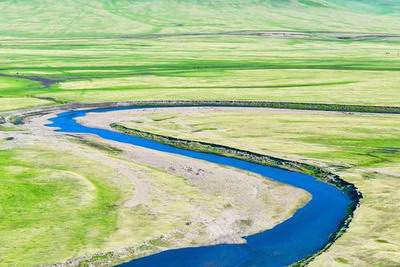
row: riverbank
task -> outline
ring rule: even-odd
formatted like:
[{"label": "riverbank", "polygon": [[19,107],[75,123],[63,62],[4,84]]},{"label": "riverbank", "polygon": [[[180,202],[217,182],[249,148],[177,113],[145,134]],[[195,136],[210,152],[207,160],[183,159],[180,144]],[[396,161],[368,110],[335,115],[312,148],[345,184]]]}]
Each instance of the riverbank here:
[{"label": "riverbank", "polygon": [[[382,265],[389,266],[397,266],[400,261],[398,251],[400,237],[398,233],[399,218],[392,215],[400,212],[398,204],[399,197],[397,193],[400,164],[398,156],[400,142],[396,134],[400,128],[398,115],[365,113],[355,113],[287,110],[252,108],[220,108],[216,107],[198,108],[177,108],[129,112],[115,113],[114,120],[126,127],[166,136],[217,144],[286,159],[304,162],[324,168],[355,184],[363,194],[360,207],[356,211],[349,229],[328,250],[317,257],[310,265],[315,266],[349,265],[358,266]],[[95,113],[89,116],[95,119]]]},{"label": "riverbank", "polygon": [[124,101],[112,102],[90,103],[71,103],[25,109],[21,109],[17,111],[10,111],[2,112],[0,118],[7,119],[10,123],[17,124],[22,124],[24,119],[29,117],[45,115],[54,112],[75,109],[110,107],[137,106],[149,107],[153,106],[164,107],[193,107],[197,106],[202,107],[206,106],[213,107],[246,107],[265,108],[282,109],[307,110],[341,112],[369,113],[396,114],[400,114],[400,107],[394,106],[378,106],[356,105],[331,104],[309,103],[283,102],[253,101],[227,101],[218,101],[214,100],[206,101],[182,100],[149,100],[147,101]]},{"label": "riverbank", "polygon": [[[271,228],[289,217],[309,200],[309,196],[306,192],[274,182],[268,181],[261,177],[237,170],[175,156],[167,155],[136,147],[109,142],[90,136],[61,135],[42,125],[48,123],[47,119],[55,114],[41,115],[43,111],[33,111],[37,116],[24,117],[23,125],[3,124],[9,131],[0,131],[1,151],[9,151],[13,153],[20,148],[23,152],[18,154],[24,165],[29,166],[36,172],[36,167],[52,170],[53,175],[41,183],[43,187],[60,179],[65,172],[58,169],[67,169],[71,177],[78,177],[82,183],[89,185],[94,180],[108,185],[104,189],[114,190],[119,198],[107,201],[102,206],[114,215],[109,220],[97,219],[109,227],[109,232],[101,236],[95,235],[95,244],[90,229],[97,229],[90,221],[80,228],[73,229],[85,232],[82,245],[67,247],[57,244],[69,238],[70,231],[64,231],[61,236],[47,229],[48,223],[42,223],[43,233],[35,239],[36,244],[30,252],[30,257],[18,258],[19,264],[27,266],[38,264],[44,265],[58,262],[63,266],[74,266],[87,263],[98,264],[113,264],[167,249],[212,244],[244,242],[241,237]],[[84,205],[89,205],[93,198],[100,199],[98,189],[84,194],[79,192],[87,187],[71,187],[72,196],[60,194],[59,200],[69,203],[69,199],[79,203],[66,207],[56,203],[67,212],[73,213]],[[14,252],[24,248],[11,239],[7,239],[8,232],[0,232],[4,240],[9,240],[1,249],[2,261],[13,263],[10,246],[14,246]],[[53,224],[53,229],[62,229],[69,226],[71,222],[68,218],[64,218],[62,224],[52,217],[47,220]],[[40,257],[35,256],[43,253],[50,247],[41,241],[50,240],[51,248],[58,247],[64,248]],[[20,228],[28,235],[37,226],[33,225]],[[89,175],[85,166],[98,170],[98,176]],[[66,156],[71,154],[71,160],[60,162],[59,152]],[[33,205],[31,212],[35,214],[40,207]],[[21,219],[29,216],[30,212],[20,215]],[[94,207],[103,217],[107,215]],[[24,246],[29,245],[30,239],[26,239]],[[89,220],[96,218],[88,215]],[[50,157],[47,163],[42,161]],[[86,204],[80,204],[81,198]],[[5,157],[3,162],[9,164]],[[21,193],[17,189],[16,196]],[[56,215],[58,209],[53,208]],[[36,176],[31,174],[33,181]]]},{"label": "riverbank", "polygon": [[109,125],[116,130],[131,135],[136,136],[181,148],[190,150],[236,158],[239,159],[264,165],[297,171],[309,174],[316,177],[322,181],[331,184],[335,186],[347,194],[353,203],[348,208],[348,214],[344,220],[342,221],[338,231],[333,235],[327,245],[319,252],[295,264],[299,266],[304,266],[311,262],[316,257],[328,249],[348,228],[353,218],[355,210],[359,206],[362,195],[360,191],[352,184],[342,179],[338,176],[320,167],[301,162],[291,161],[238,149],[216,144],[176,138],[152,133],[126,127],[117,123],[113,123]]},{"label": "riverbank", "polygon": [[[92,133],[106,139],[142,146],[164,152],[188,156],[194,158],[238,168],[270,177],[275,180],[301,188],[310,192],[313,196],[311,202],[301,209],[291,218],[269,231],[246,237],[247,243],[242,246],[207,246],[196,249],[182,249],[158,254],[127,263],[127,266],[156,266],[162,264],[166,266],[173,266],[177,264],[191,266],[201,266],[210,261],[221,266],[229,266],[238,260],[257,263],[256,266],[264,266],[268,264],[272,266],[277,266],[289,264],[305,259],[318,252],[328,243],[338,230],[343,221],[347,218],[348,209],[352,207],[352,202],[345,193],[330,185],[317,181],[314,177],[272,168],[232,158],[177,148],[139,137],[128,137],[128,135],[101,129],[108,126],[101,125],[99,129],[95,126],[87,127],[81,125],[76,119],[82,120],[90,113],[89,117],[93,119],[92,113],[109,119],[110,114],[125,112],[129,111],[134,112],[138,110],[158,110],[153,108],[127,107],[129,108],[105,108],[68,112],[63,113],[52,119],[51,126],[58,127],[64,132]],[[199,255],[211,255],[215,253],[222,253],[229,258],[222,259],[216,255],[210,258]],[[244,253],[250,249],[254,252],[250,258],[239,256]],[[312,236],[318,236],[314,240],[306,243],[302,241]],[[271,238],[276,240],[273,246],[269,246]],[[190,259],[192,254],[197,258],[196,263]],[[301,243],[302,250],[297,249]],[[323,211],[328,208],[329,214]],[[316,215],[318,220],[312,221]],[[295,239],[294,236],[303,236]],[[237,253],[236,249],[242,252]]]},{"label": "riverbank", "polygon": [[[374,262],[375,254],[382,250],[382,245],[389,251],[396,246],[396,238],[391,234],[385,234],[391,229],[395,229],[396,223],[391,215],[391,209],[395,213],[396,208],[392,205],[395,201],[388,199],[384,201],[387,213],[373,203],[378,203],[373,199],[382,197],[385,199],[391,196],[391,188],[396,188],[396,183],[395,179],[396,169],[395,165],[378,167],[373,165],[370,167],[358,170],[357,167],[350,167],[366,163],[361,163],[369,158],[367,150],[363,151],[345,151],[341,154],[328,152],[322,159],[310,160],[314,164],[321,164],[339,173],[348,180],[356,182],[361,188],[364,194],[367,193],[367,200],[363,199],[363,203],[367,202],[366,206],[362,205],[356,214],[355,221],[355,226],[350,227],[349,232],[336,242],[328,251],[317,258],[315,262],[321,265],[321,261],[328,262],[338,262],[345,261],[361,264],[365,261],[369,263]],[[321,114],[320,119],[318,119],[318,127],[313,125],[312,131],[318,133],[325,128],[325,135],[330,132],[333,126],[338,124],[338,127],[345,127],[346,125],[341,126],[340,121],[347,122],[355,129],[360,128],[358,136],[363,137],[368,135],[359,135],[365,131],[374,131],[372,121],[379,124],[381,129],[388,129],[383,131],[383,133],[394,132],[388,128],[388,126],[393,124],[395,115],[380,115],[369,114],[361,115],[336,112],[317,112],[284,111],[274,110],[271,116],[267,117],[274,119],[286,114],[290,117],[283,120],[283,122],[294,119],[293,126],[300,126],[298,120],[302,121],[307,119],[307,114],[314,116]],[[265,153],[276,155],[290,155],[291,158],[298,158],[305,159],[305,156],[299,155],[300,151],[310,151],[316,155],[315,157],[321,157],[320,153],[321,145],[312,145],[312,143],[305,148],[305,142],[300,140],[296,143],[291,142],[289,146],[285,140],[284,144],[279,140],[287,135],[276,135],[267,134],[271,140],[263,139],[263,142],[267,142],[271,150]],[[265,151],[257,149],[260,139],[247,138],[235,144],[246,144],[256,151]],[[375,147],[373,153],[379,153],[379,156],[390,156],[391,154],[386,153],[376,144],[372,143]],[[370,229],[371,225],[377,225],[376,232],[366,233],[361,229]],[[356,241],[357,247],[364,247],[364,249],[355,251],[348,246]],[[277,152],[278,146],[279,149],[292,147],[293,151]],[[387,197],[383,195],[379,190],[387,187],[388,191]],[[396,258],[396,254],[392,254],[391,260],[386,259],[387,263],[394,262]],[[176,114],[166,114],[161,117],[173,117],[180,118]],[[190,132],[190,136],[196,136],[204,131],[197,132],[197,128],[195,132]],[[138,122],[142,130],[147,128],[147,124]],[[202,137],[211,138],[213,132],[207,131],[207,136],[199,136]],[[220,125],[225,125],[214,117],[210,117]],[[336,140],[344,132],[339,132],[335,136]],[[253,133],[251,125],[246,125],[250,132]],[[388,144],[396,145],[396,142],[388,140]],[[288,128],[290,133],[295,130],[297,128]],[[230,118],[226,121],[236,125]],[[269,129],[264,131],[271,133],[276,133]],[[366,179],[363,177],[378,177],[373,179]],[[360,261],[361,257],[368,257],[364,261]],[[346,130],[347,136],[353,132]],[[362,251],[370,251],[367,256]],[[243,121],[253,122],[247,118]],[[173,135],[172,132],[167,131],[168,135]],[[385,258],[379,258],[376,262],[383,260]],[[348,159],[342,156],[349,154]],[[381,217],[386,217],[384,221],[380,220]],[[161,124],[164,120],[156,120]],[[385,124],[386,120],[390,121],[390,124]],[[229,146],[236,146],[231,143],[228,143]],[[187,117],[184,121],[191,121]],[[376,179],[383,176],[385,179]],[[364,256],[355,256],[360,253]],[[362,130],[362,128],[372,128],[370,129]],[[165,121],[166,122],[173,120],[173,118]],[[375,121],[373,116],[377,116]],[[283,139],[286,140],[295,140],[293,139]],[[392,240],[387,242],[383,240]],[[385,226],[377,227],[384,224]],[[381,120],[382,116],[385,120]],[[334,161],[331,157],[335,157]],[[372,240],[368,242],[364,240]],[[368,244],[368,247],[363,246]],[[263,109],[256,109],[259,111]],[[234,117],[239,115],[235,114]],[[373,240],[379,240],[375,242]]]}]

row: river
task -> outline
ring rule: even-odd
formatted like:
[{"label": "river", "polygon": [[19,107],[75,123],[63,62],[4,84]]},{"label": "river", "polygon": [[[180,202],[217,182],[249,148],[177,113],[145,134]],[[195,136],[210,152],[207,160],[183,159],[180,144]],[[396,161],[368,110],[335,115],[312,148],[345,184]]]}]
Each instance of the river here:
[{"label": "river", "polygon": [[273,180],[306,190],[312,195],[312,199],[302,208],[296,211],[292,217],[270,229],[260,233],[245,237],[247,243],[228,245],[224,244],[190,248],[173,249],[130,261],[120,266],[127,267],[245,267],[286,266],[306,258],[316,253],[325,247],[340,228],[349,215],[349,208],[354,204],[348,194],[330,184],[321,181],[310,175],[262,165],[224,156],[193,151],[162,144],[158,142],[105,129],[87,127],[78,123],[76,119],[84,116],[90,112],[102,113],[122,110],[144,108],[142,107],[115,107],[111,108],[99,108],[83,110],[74,110],[63,112],[50,119],[51,123],[47,126],[58,127],[57,131],[68,133],[94,134],[104,139],[116,141],[168,153],[176,154],[240,169],[252,172]]}]

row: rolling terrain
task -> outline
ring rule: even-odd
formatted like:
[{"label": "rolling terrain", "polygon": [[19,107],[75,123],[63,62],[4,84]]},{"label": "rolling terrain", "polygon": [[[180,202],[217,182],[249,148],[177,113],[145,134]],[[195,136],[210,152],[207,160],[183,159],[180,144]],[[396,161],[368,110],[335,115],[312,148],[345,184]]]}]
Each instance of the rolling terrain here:
[{"label": "rolling terrain", "polygon": [[[347,105],[400,107],[400,2],[387,0],[167,0],[68,0],[64,1],[36,0],[0,0],[0,199],[0,265],[30,266],[57,263],[71,265],[116,257],[118,262],[168,248],[223,242],[225,233],[218,230],[225,217],[218,217],[228,206],[235,218],[228,236],[229,242],[237,242],[241,236],[270,228],[291,215],[309,199],[306,192],[271,182],[261,183],[258,177],[237,173],[238,181],[248,187],[258,184],[270,206],[249,195],[249,204],[263,210],[267,216],[261,218],[241,203],[239,190],[232,188],[219,197],[222,189],[216,186],[210,193],[204,184],[196,184],[187,166],[208,167],[192,161],[172,171],[163,155],[164,163],[141,158],[131,148],[85,136],[61,136],[44,127],[45,118],[28,118],[25,125],[13,125],[21,122],[17,115],[23,110],[75,103],[96,103],[150,100],[222,101],[227,100],[330,104],[337,105],[339,111]],[[328,250],[314,259],[315,266],[396,266],[400,264],[397,214],[399,210],[397,197],[399,162],[398,115],[325,113],[313,111],[268,111],[258,114],[242,112],[217,112],[211,116],[195,112],[186,115],[178,113],[150,114],[124,118],[125,126],[167,135],[207,141],[289,159],[303,160],[332,170],[361,189],[364,198],[348,231]],[[135,194],[144,183],[149,189],[148,198]],[[228,171],[221,167],[210,166],[223,176]],[[290,202],[279,197],[291,191]],[[258,222],[254,227],[245,226],[249,219]],[[192,218],[193,210],[202,216]],[[206,225],[218,221],[210,230]],[[270,208],[282,205],[282,210]]]},{"label": "rolling terrain", "polygon": [[[84,2],[71,0],[62,2],[30,1],[1,1],[0,36],[0,96],[1,110],[69,102],[96,102],[130,100],[180,99],[261,100],[376,105],[399,105],[397,89],[400,60],[399,5],[392,1],[250,1],[96,1]],[[15,102],[14,106],[8,106],[10,101]]]},{"label": "rolling terrain", "polygon": [[130,0],[125,1],[105,0],[88,1],[70,0],[60,2],[32,0],[2,0],[0,4],[2,15],[0,19],[1,35],[7,36],[34,37],[119,37],[134,34],[145,34],[213,32],[247,30],[324,31],[367,32],[396,33],[400,23],[397,18],[400,13],[400,4],[395,1],[385,0],[377,1],[347,0],[232,0],[228,1],[196,0],[187,0],[183,1],[173,0],[160,1],[152,0]]}]

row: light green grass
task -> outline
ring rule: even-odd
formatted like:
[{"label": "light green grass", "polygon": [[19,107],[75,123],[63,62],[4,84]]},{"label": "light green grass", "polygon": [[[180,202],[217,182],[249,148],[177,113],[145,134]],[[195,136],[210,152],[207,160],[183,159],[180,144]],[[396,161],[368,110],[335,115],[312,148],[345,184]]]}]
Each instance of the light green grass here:
[{"label": "light green grass", "polygon": [[[211,112],[207,110],[196,113],[166,111],[135,115],[135,121],[122,123],[128,127],[174,137],[215,143],[280,157],[298,160],[307,160],[331,168],[347,181],[354,183],[363,193],[364,197],[349,230],[325,253],[318,257],[312,266],[329,266],[346,263],[353,266],[368,266],[372,265],[395,266],[400,263],[400,258],[397,252],[400,245],[399,217],[392,215],[400,212],[398,196],[400,163],[400,139],[396,133],[400,130],[400,122],[397,115],[374,115],[346,114],[326,112],[274,110],[266,112],[256,111],[247,113],[245,109],[238,112]],[[165,119],[159,121],[160,116]]]},{"label": "light green grass", "polygon": [[6,98],[0,98],[0,111],[5,111],[21,109],[26,108],[30,108],[40,106],[46,106],[52,104],[54,102],[45,100],[28,97],[8,97]]},{"label": "light green grass", "polygon": [[[182,178],[167,174],[156,169],[133,163],[125,163],[133,170],[131,176],[142,171],[148,173],[150,177],[142,176],[158,187],[157,194],[151,191],[147,194],[152,203],[129,208],[122,205],[134,192],[128,177],[121,175],[116,176],[113,168],[84,157],[79,149],[84,149],[99,157],[104,157],[104,152],[108,154],[110,150],[104,151],[101,143],[88,150],[86,143],[76,147],[72,142],[69,146],[75,148],[74,152],[62,151],[63,158],[58,156],[60,151],[50,149],[36,142],[34,147],[26,146],[16,149],[0,149],[0,212],[0,260],[2,265],[33,266],[62,262],[68,259],[84,256],[91,261],[97,259],[90,256],[98,252],[106,258],[111,257],[107,253],[131,247],[135,247],[135,253],[123,255],[132,257],[157,250],[162,244],[145,244],[152,240],[157,240],[161,235],[172,234],[189,219],[192,206],[210,206],[207,212],[218,215],[223,205],[223,199],[205,195]],[[113,150],[108,159],[109,165],[113,165]],[[177,245],[185,241],[168,238]],[[196,231],[201,226],[192,226],[191,230]],[[192,199],[191,204],[187,205],[187,199]],[[92,144],[96,140],[86,140]]]},{"label": "light green grass", "polygon": [[17,110],[15,109],[29,108],[37,106],[43,106],[51,104],[53,102],[35,98],[29,96],[43,92],[42,86],[37,82],[31,81],[26,79],[22,79],[9,77],[4,77],[0,76],[0,111]]},{"label": "light green grass", "polygon": [[3,12],[0,21],[1,35],[18,36],[56,36],[61,37],[112,36],[135,34],[163,33],[202,32],[215,32],[233,30],[264,30],[268,29],[289,30],[323,30],[348,31],[397,32],[399,27],[399,4],[394,1],[383,0],[376,2],[357,0],[332,0],[328,1],[320,0],[264,0],[260,1],[246,0],[215,1],[175,0],[158,1],[154,0],[140,1],[127,1],[99,0],[90,2],[67,0],[62,2],[31,0],[14,1],[13,0],[0,1],[0,8]]},{"label": "light green grass", "polygon": [[116,211],[112,206],[120,199],[120,193],[109,183],[104,178],[110,171],[102,167],[102,173],[98,171],[98,165],[95,169],[90,161],[78,159],[71,155],[64,153],[62,158],[58,157],[57,151],[47,150],[37,146],[33,149],[29,147],[16,150],[0,150],[1,183],[0,206],[1,213],[0,232],[0,254],[1,264],[7,265],[28,266],[42,264],[48,264],[64,260],[83,251],[87,252],[102,245],[110,234],[116,229]]},{"label": "light green grass", "polygon": [[47,88],[26,79],[18,79],[25,87],[10,85],[10,78],[0,77],[0,96],[9,98],[20,97],[48,97],[60,102],[94,102],[136,100],[258,100],[375,105],[400,105],[398,88],[400,64],[399,43],[394,41],[385,42],[381,41],[290,40],[249,36],[214,36],[212,37],[174,37],[155,39],[83,39],[75,40],[41,39],[7,39],[2,42],[2,49],[6,69],[0,72],[10,75],[40,76],[61,81]]},{"label": "light green grass", "polygon": [[[0,0],[0,73],[11,77],[0,76],[0,112],[56,104],[62,102],[93,102],[139,100],[255,100],[400,106],[400,39],[380,37],[351,39],[358,34],[342,35],[334,32],[400,33],[399,1],[335,0],[237,0],[227,1],[165,0],[128,1],[100,0],[93,1]],[[167,134],[203,139],[260,152],[325,161],[342,171],[342,175],[359,186],[366,196],[349,233],[342,237],[329,252],[317,259],[316,264],[383,265],[398,265],[399,229],[397,198],[398,180],[398,133],[397,117],[383,116],[376,117],[290,114],[269,115],[268,120],[255,114],[216,115],[211,117],[182,119],[181,114],[169,114],[142,121],[138,128],[147,127],[152,131],[163,129]],[[124,188],[114,191],[104,176],[108,172],[79,157],[68,156],[69,161],[58,157],[59,152],[37,147],[26,147],[12,152],[0,151],[0,168],[3,185],[0,189],[0,252],[1,264],[12,265],[18,259],[21,266],[51,263],[86,253],[137,245],[147,238],[156,244],[142,249],[143,253],[156,250],[161,231],[173,232],[177,220],[184,225],[191,207],[173,201],[165,208],[181,214],[149,216],[149,206],[132,210],[110,209]],[[154,182],[165,186],[162,196],[151,203],[150,214],[159,208],[170,192],[182,203],[188,203],[192,193],[200,199],[198,205],[205,205],[216,214],[222,210],[217,200],[215,206],[209,204],[210,197],[193,192],[191,187],[175,177],[137,165],[131,167],[153,174]],[[268,31],[272,30],[304,32],[327,31],[332,33],[315,33],[310,37],[291,38],[256,36],[254,31]],[[28,80],[30,76],[55,79],[59,82],[47,87],[39,82]],[[228,35],[227,31],[250,31],[239,35]],[[122,187],[132,189],[126,180]],[[186,35],[194,33],[209,33],[204,35]],[[96,188],[96,194],[88,189]]]},{"label": "light green grass", "polygon": [[[310,102],[375,105],[399,105],[400,38],[387,38],[379,34],[391,33],[396,35],[400,26],[399,4],[393,1],[335,0],[293,0],[287,1],[265,0],[261,1],[245,0],[217,1],[168,0],[125,1],[99,0],[88,3],[77,0],[71,0],[55,3],[51,1],[0,1],[2,13],[0,20],[0,54],[2,61],[0,73],[18,77],[14,78],[0,77],[0,98],[47,97],[59,102],[94,102],[136,100],[174,100],[178,99],[253,100]],[[23,77],[57,78],[58,83],[46,88]],[[292,39],[284,36],[255,35],[264,31],[292,31],[297,34],[305,34]],[[16,106],[1,105],[3,110],[30,106],[24,103]],[[366,37],[357,37],[360,33],[373,34]],[[36,100],[30,99],[35,107]]]},{"label": "light green grass", "polygon": [[19,128],[14,126],[15,125],[0,125],[0,131],[7,132],[20,131],[23,130]]},{"label": "light green grass", "polygon": [[[224,189],[222,194],[214,192],[215,188],[206,190],[191,183],[188,179],[145,164],[139,160],[126,160],[121,149],[113,147],[97,138],[81,138],[71,137],[62,140],[49,136],[36,135],[32,138],[27,130],[23,133],[8,131],[4,133],[0,127],[0,265],[9,266],[35,266],[60,263],[73,259],[83,264],[103,264],[110,261],[115,263],[156,252],[162,249],[208,244],[212,238],[207,230],[208,221],[219,220],[222,213],[228,209],[251,219],[253,215],[248,212],[249,207],[237,201],[243,196],[237,192]],[[268,217],[264,223],[269,226],[288,216],[310,199],[305,192],[297,192],[292,202],[278,205],[274,189],[287,193],[294,189],[255,177],[244,178],[260,179],[260,193],[269,205],[264,205],[262,201],[255,204]],[[239,225],[241,230],[246,231],[246,225]],[[5,139],[11,135],[15,139]]]}]

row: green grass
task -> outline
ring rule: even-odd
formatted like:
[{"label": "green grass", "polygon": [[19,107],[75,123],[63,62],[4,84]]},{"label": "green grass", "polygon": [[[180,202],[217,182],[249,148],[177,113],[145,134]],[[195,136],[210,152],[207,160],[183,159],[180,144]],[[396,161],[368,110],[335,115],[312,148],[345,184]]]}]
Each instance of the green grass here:
[{"label": "green grass", "polygon": [[395,137],[378,138],[370,137],[346,137],[334,135],[325,135],[324,137],[318,136],[307,137],[303,140],[308,143],[317,143],[328,147],[341,148],[338,150],[329,154],[323,153],[311,153],[307,156],[315,157],[316,156],[323,159],[328,160],[333,158],[337,160],[347,160],[352,159],[357,166],[364,167],[377,166],[375,167],[383,166],[392,162],[397,162],[396,158],[400,152],[400,139]]},{"label": "green grass", "polygon": [[[354,184],[360,189],[364,196],[349,229],[328,251],[317,257],[311,266],[327,266],[346,263],[353,266],[368,266],[372,265],[395,266],[400,263],[400,259],[397,254],[400,239],[399,218],[392,215],[400,212],[398,204],[398,196],[400,163],[400,139],[396,133],[400,130],[400,124],[397,115],[352,114],[305,111],[276,110],[247,112],[243,110],[226,112],[218,111],[210,112],[207,108],[204,112],[162,111],[135,114],[135,120],[122,122],[124,126],[157,134],[224,145],[258,153],[296,160],[304,160],[330,168],[346,180]],[[159,116],[169,119],[153,120]]]},{"label": "green grass", "polygon": [[[0,132],[0,159],[0,265],[25,266],[35,266],[60,263],[76,259],[83,266],[91,264],[100,265],[110,261],[116,264],[129,259],[142,256],[168,248],[208,244],[212,238],[206,228],[205,221],[218,219],[228,207],[234,213],[242,214],[240,218],[253,218],[248,211],[248,206],[238,202],[243,195],[223,189],[204,187],[193,184],[189,179],[146,165],[146,160],[124,158],[125,152],[111,146],[98,138],[92,137],[83,139],[70,137],[66,139],[36,134],[33,138],[25,127],[25,132]],[[291,215],[295,210],[309,200],[309,196],[304,192],[265,180],[260,177],[243,177],[260,183],[260,193],[270,205],[265,205],[261,202],[255,202],[261,212],[267,217],[264,223],[269,227],[274,222]],[[276,192],[272,188],[284,193],[297,192],[292,202],[277,206]],[[189,233],[195,237],[188,237],[185,233]],[[246,225],[238,225],[247,230]],[[12,135],[14,139],[5,139]]]},{"label": "green grass", "polygon": [[[195,100],[260,100],[375,105],[399,105],[400,38],[388,38],[370,33],[396,33],[399,28],[399,4],[389,1],[374,2],[359,0],[255,1],[249,0],[215,1],[174,0],[162,1],[125,1],[99,0],[88,3],[70,0],[59,3],[50,3],[46,1],[0,1],[2,13],[0,20],[0,52],[2,59],[0,73],[11,77],[0,76],[0,88],[1,110],[17,109],[40,105],[68,102],[94,102],[136,100],[178,99]],[[300,35],[294,38],[263,36],[258,33],[273,30],[293,31]],[[53,79],[59,82],[46,87],[37,81],[29,81],[31,77]],[[55,101],[43,102],[36,99],[44,97]],[[360,31],[370,35],[359,37]]]},{"label": "green grass", "polygon": [[[253,100],[370,105],[400,106],[400,38],[380,36],[373,33],[400,34],[400,5],[398,1],[338,0],[243,0],[221,1],[174,0],[118,1],[113,0],[79,1],[2,0],[0,4],[0,112],[71,102],[96,102],[138,100]],[[171,193],[186,204],[195,194],[203,206],[210,200],[179,179],[138,165],[132,167],[152,173],[155,183],[164,185],[162,196],[151,203],[152,208],[144,207],[133,210],[116,210],[111,208],[125,188],[115,191],[104,175],[108,173],[96,164],[69,155],[70,163],[58,157],[58,152],[46,149],[26,147],[13,151],[0,151],[0,208],[0,262],[10,266],[16,258],[21,259],[20,266],[51,263],[85,253],[124,246],[128,243],[139,246],[147,239],[154,240],[152,246],[143,246],[143,253],[154,250],[162,232],[174,232],[174,221],[185,222],[191,207],[170,203],[166,208],[172,215],[150,216]],[[397,117],[361,115],[306,115],[302,113],[270,115],[267,120],[256,114],[215,115],[196,118],[180,114],[165,114],[131,123],[139,128],[192,139],[193,137],[257,152],[323,161],[360,187],[366,197],[349,233],[339,240],[330,251],[317,259],[316,264],[383,265],[398,265],[399,229],[397,198],[399,163],[398,156]],[[84,145],[116,157],[120,152],[95,141],[76,144]],[[293,31],[301,35],[295,38],[263,36],[264,31]],[[217,215],[221,203],[215,200],[216,206],[206,206]],[[48,86],[40,82],[41,77],[58,81]],[[10,131],[8,127],[0,126],[0,131]],[[124,188],[131,185],[125,181]],[[109,243],[103,245],[107,236]],[[79,163],[86,162],[86,168]]]},{"label": "green grass", "polygon": [[52,103],[45,100],[29,97],[40,92],[46,92],[39,83],[25,79],[21,79],[9,77],[4,77],[0,75],[0,111],[14,110],[24,108],[28,108],[38,106],[44,106]]},{"label": "green grass", "polygon": [[[207,212],[211,214],[219,212],[222,200],[204,194],[181,178],[133,162],[117,163],[127,165],[132,171],[131,175],[135,175],[136,171],[149,174],[141,177],[158,185],[157,193],[150,191],[148,196],[151,201],[148,205],[140,205],[130,208],[120,205],[133,194],[132,181],[122,174],[116,175],[114,169],[91,159],[85,159],[81,149],[99,157],[104,157],[104,152],[109,155],[107,161],[109,165],[114,164],[117,150],[95,140],[89,139],[78,144],[69,143],[69,147],[75,148],[74,152],[53,150],[38,142],[32,147],[27,145],[17,148],[0,149],[0,264],[20,266],[34,266],[62,262],[72,258],[83,257],[83,263],[97,261],[104,257],[109,260],[118,260],[115,251],[131,247],[136,251],[122,255],[131,257],[155,251],[163,244],[155,242],[140,248],[150,240],[157,240],[162,234],[171,233],[177,230],[177,225],[183,225],[189,216],[192,205],[208,206]],[[182,240],[172,239],[177,246]],[[188,199],[193,199],[189,205],[179,203],[189,203]],[[59,157],[60,151],[64,157]],[[187,200],[179,202],[181,198]]]},{"label": "green grass", "polygon": [[376,2],[357,0],[346,1],[342,0],[300,0],[294,1],[268,0],[256,1],[250,0],[208,1],[186,0],[182,1],[174,0],[158,1],[154,0],[140,1],[127,1],[99,0],[88,3],[81,1],[69,0],[57,3],[48,0],[44,1],[34,0],[22,0],[16,1],[6,0],[0,2],[0,8],[3,12],[0,22],[1,29],[0,34],[9,36],[84,37],[123,36],[135,34],[166,33],[210,32],[256,29],[261,30],[271,29],[288,30],[319,30],[352,31],[396,32],[399,27],[399,4],[394,1],[382,1]]},{"label": "green grass", "polygon": [[[399,43],[395,41],[307,40],[303,39],[291,40],[250,36],[201,36],[199,37],[173,37],[153,39],[88,39],[70,40],[48,39],[5,39],[1,41],[4,58],[4,68],[0,73],[12,75],[41,77],[60,81],[47,88],[35,81],[0,76],[0,96],[3,101],[17,98],[22,102],[27,99],[36,105],[36,97],[53,99],[57,102],[94,102],[136,100],[259,100],[374,105],[400,105],[398,88],[400,64]],[[14,108],[9,105],[2,105],[4,110]],[[24,103],[13,107],[17,108],[29,106]]]},{"label": "green grass", "polygon": [[0,94],[3,96],[11,95],[14,96],[20,95],[18,94],[26,95],[27,90],[29,90],[40,87],[41,86],[37,83],[28,81],[29,80],[18,79],[7,77],[1,77],[0,75]]},{"label": "green grass", "polygon": [[41,106],[45,106],[53,104],[55,104],[51,101],[50,101],[39,99],[28,97],[8,97],[6,98],[0,98],[0,111],[6,111],[15,110],[19,109],[36,107]]},{"label": "green grass", "polygon": [[15,150],[0,150],[0,157],[1,187],[0,200],[1,219],[0,226],[0,258],[3,265],[26,265],[48,264],[64,260],[78,252],[101,246],[116,226],[116,210],[112,207],[120,199],[120,194],[114,187],[99,177],[106,175],[90,169],[90,161],[86,166],[78,164],[78,160],[71,155],[64,154],[62,159],[57,156],[57,151],[45,150],[38,147],[34,149],[26,148]]},{"label": "green grass", "polygon": [[73,136],[75,137],[71,138],[71,141],[83,144],[93,148],[95,148],[109,154],[114,155],[118,155],[122,153],[122,150],[114,147],[110,145],[102,143],[98,141],[89,139],[90,138],[82,138]]},{"label": "green grass", "polygon": [[0,131],[7,132],[20,131],[23,129],[18,128],[13,125],[14,126],[6,125],[0,125]]}]

